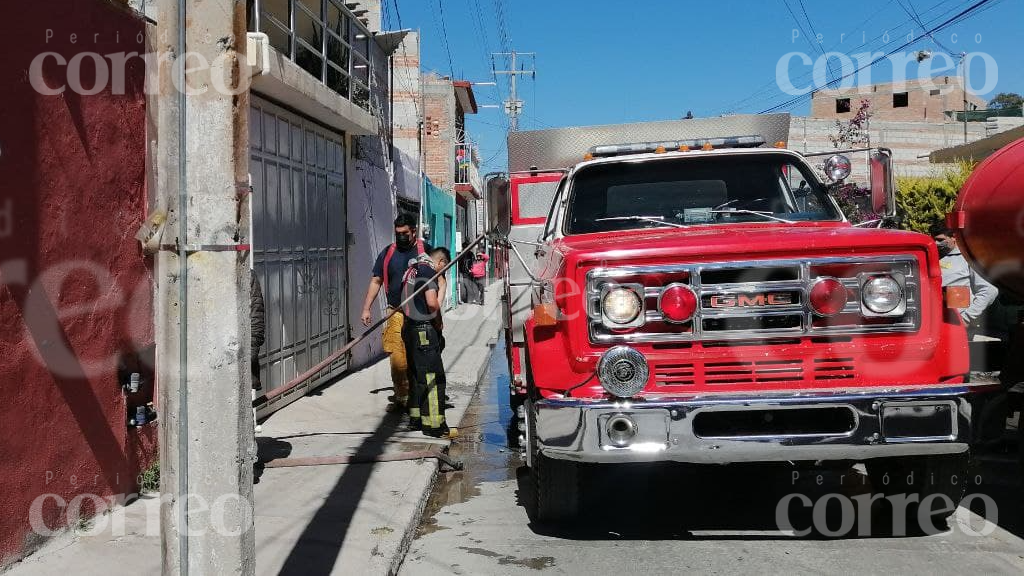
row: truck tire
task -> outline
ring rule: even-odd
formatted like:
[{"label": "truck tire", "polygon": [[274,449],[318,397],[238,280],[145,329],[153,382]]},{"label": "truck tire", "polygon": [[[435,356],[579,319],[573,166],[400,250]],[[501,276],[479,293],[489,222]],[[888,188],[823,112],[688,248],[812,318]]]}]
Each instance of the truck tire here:
[{"label": "truck tire", "polygon": [[562,523],[577,517],[579,512],[582,486],[580,482],[580,465],[575,462],[552,459],[540,453],[536,432],[536,416],[531,403],[527,403],[527,409],[531,411],[528,418],[528,428],[529,440],[526,448],[531,451],[530,472],[533,482],[533,510],[536,520],[542,523]]},{"label": "truck tire", "polygon": [[538,520],[543,523],[561,523],[575,519],[579,512],[580,487],[579,474],[579,463],[552,459],[538,453],[534,458],[534,466],[532,470],[536,502],[535,512]]},{"label": "truck tire", "polygon": [[[866,468],[875,494],[882,494],[887,498],[897,495],[917,496],[917,502],[908,504],[906,508],[906,526],[909,531],[931,533],[944,530],[948,519],[965,496],[969,473],[970,455],[963,454],[920,457],[886,458],[867,461]],[[930,524],[920,525],[918,518],[919,504],[934,494],[941,498],[930,507],[935,511],[931,513]],[[952,507],[946,512],[946,505],[951,503]],[[948,502],[942,500],[943,495]]]}]

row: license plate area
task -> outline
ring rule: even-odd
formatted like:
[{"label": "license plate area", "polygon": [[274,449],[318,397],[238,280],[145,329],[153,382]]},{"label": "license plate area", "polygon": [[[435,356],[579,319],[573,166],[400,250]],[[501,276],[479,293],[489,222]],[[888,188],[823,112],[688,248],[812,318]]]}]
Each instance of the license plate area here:
[{"label": "license plate area", "polygon": [[884,440],[891,443],[932,441],[941,440],[949,441],[957,439],[957,410],[954,402],[928,401],[918,402],[884,402],[880,408],[881,429]]}]

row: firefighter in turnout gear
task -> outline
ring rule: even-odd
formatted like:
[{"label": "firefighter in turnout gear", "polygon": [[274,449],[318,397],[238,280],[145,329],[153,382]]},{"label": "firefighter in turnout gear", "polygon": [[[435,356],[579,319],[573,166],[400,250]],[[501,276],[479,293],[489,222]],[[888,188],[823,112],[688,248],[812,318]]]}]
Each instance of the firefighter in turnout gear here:
[{"label": "firefighter in turnout gear", "polygon": [[382,287],[387,304],[388,319],[381,335],[383,349],[389,356],[394,393],[389,399],[388,411],[404,411],[407,406],[409,391],[408,370],[402,331],[404,317],[401,311],[391,314],[400,304],[402,278],[410,263],[430,250],[429,246],[417,238],[416,218],[408,214],[400,214],[394,222],[395,228],[395,242],[380,252],[376,260],[364,302],[361,319],[364,326],[370,326],[373,320],[371,309]]},{"label": "firefighter in turnout gear", "polygon": [[409,410],[411,426],[422,430],[424,434],[436,437],[450,437],[450,432],[445,420],[445,397],[446,379],[441,356],[443,345],[440,301],[437,281],[430,281],[436,271],[433,261],[428,257],[419,257],[410,267],[403,278],[402,291],[402,301],[407,299],[425,283],[428,287],[405,305],[402,311],[405,317],[403,328],[403,337],[406,347],[411,387]]}]

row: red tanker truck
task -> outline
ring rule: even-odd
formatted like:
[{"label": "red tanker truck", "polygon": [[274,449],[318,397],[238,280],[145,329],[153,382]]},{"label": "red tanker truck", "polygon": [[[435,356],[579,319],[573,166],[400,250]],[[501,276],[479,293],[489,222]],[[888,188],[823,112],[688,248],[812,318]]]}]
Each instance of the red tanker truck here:
[{"label": "red tanker truck", "polygon": [[[947,220],[949,227],[955,231],[958,245],[964,255],[985,278],[998,285],[1004,293],[1024,302],[1024,197],[1024,139],[1020,139],[1000,149],[977,166],[965,183]],[[1024,322],[1019,321],[1010,332],[1003,364],[992,368],[1001,369],[1000,378],[1005,388],[1010,391],[1011,408],[1020,412],[1024,406]],[[1019,452],[1024,466],[1024,422],[1018,422]],[[1002,414],[995,414],[995,418],[1001,430]]]},{"label": "red tanker truck", "polygon": [[[921,497],[938,492],[957,502],[962,496],[972,428],[972,400],[991,388],[969,381],[966,333],[953,302],[942,288],[938,254],[931,237],[911,232],[852,226],[830,193],[850,177],[855,158],[865,158],[874,209],[891,217],[895,212],[891,153],[884,149],[859,149],[812,156],[787,148],[790,118],[781,114],[516,132],[509,134],[509,177],[489,181],[490,225],[505,266],[505,318],[513,403],[521,414],[522,448],[536,486],[535,513],[542,522],[574,518],[587,498],[581,470],[636,462],[865,464],[869,477],[917,478],[902,489]],[[968,216],[965,239],[968,249],[975,249]]]}]

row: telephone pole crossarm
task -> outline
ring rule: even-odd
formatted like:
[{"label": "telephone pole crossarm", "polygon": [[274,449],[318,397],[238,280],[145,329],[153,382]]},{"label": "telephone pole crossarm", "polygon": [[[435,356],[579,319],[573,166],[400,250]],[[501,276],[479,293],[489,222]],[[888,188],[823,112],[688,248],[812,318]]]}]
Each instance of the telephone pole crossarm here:
[{"label": "telephone pole crossarm", "polygon": [[[503,103],[504,111],[509,117],[509,126],[511,131],[518,131],[518,118],[524,109],[524,102],[518,98],[517,83],[518,77],[528,75],[534,79],[536,75],[535,57],[537,53],[512,51],[510,52],[500,52],[492,53],[492,72],[496,75],[508,75],[510,79],[510,98]],[[510,70],[500,70],[494,69],[494,57],[509,57]],[[529,69],[520,67],[518,63],[520,57],[527,57],[531,59],[531,65]]]}]

